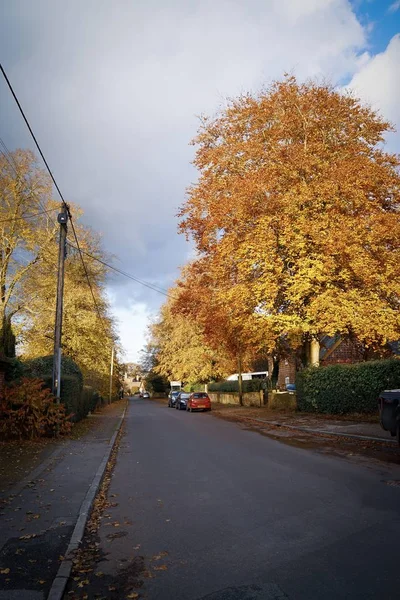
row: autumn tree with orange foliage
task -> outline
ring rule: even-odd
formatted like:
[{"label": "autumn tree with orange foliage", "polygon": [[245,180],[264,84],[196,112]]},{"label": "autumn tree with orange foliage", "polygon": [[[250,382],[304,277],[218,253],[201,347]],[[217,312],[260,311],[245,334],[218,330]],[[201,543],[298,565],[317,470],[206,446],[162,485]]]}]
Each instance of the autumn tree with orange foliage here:
[{"label": "autumn tree with orange foliage", "polygon": [[[247,344],[265,345],[272,349],[279,339],[288,340],[293,347],[306,340],[318,339],[321,334],[349,336],[376,348],[400,337],[399,301],[400,287],[399,157],[384,151],[384,135],[393,128],[378,114],[350,95],[341,93],[328,85],[312,82],[301,84],[293,77],[288,77],[255,96],[243,94],[213,118],[204,118],[194,143],[197,147],[194,163],[199,172],[199,180],[189,188],[187,199],[180,212],[180,231],[195,242],[198,258],[189,266],[180,283],[181,295],[177,308],[201,320],[211,341],[216,342],[225,335]],[[204,295],[195,301],[193,290],[199,284],[203,285]]]}]

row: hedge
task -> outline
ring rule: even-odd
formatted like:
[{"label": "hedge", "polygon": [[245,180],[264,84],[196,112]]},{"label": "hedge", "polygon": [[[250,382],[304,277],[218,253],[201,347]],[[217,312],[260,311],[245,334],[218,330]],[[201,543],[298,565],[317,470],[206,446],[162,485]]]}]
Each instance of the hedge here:
[{"label": "hedge", "polygon": [[296,381],[297,407],[300,411],[330,414],[365,413],[372,413],[377,411],[377,401],[380,393],[385,389],[393,389],[400,388],[400,359],[388,359],[352,364],[340,364],[317,368],[313,367],[305,369],[297,374]]},{"label": "hedge", "polygon": [[205,384],[203,383],[187,383],[183,388],[184,391],[189,393],[194,392],[204,392],[205,388]]},{"label": "hedge", "polygon": [[93,412],[101,401],[100,395],[90,386],[84,385],[79,399],[78,408],[78,413],[77,413],[79,420],[87,416],[89,412]]},{"label": "hedge", "polygon": [[[84,416],[81,405],[81,396],[83,387],[79,379],[72,375],[62,375],[61,379],[60,394],[60,398],[61,402],[65,407],[67,414],[73,414],[72,420],[76,422],[83,418]],[[50,389],[52,388],[52,375],[42,378],[46,387]]]},{"label": "hedge", "polygon": [[[208,385],[208,390],[211,392],[239,392],[239,381],[223,381],[221,382],[213,382]],[[266,380],[256,379],[252,380],[246,380],[242,381],[242,392],[249,392],[258,391],[262,389],[266,389],[267,384]]]},{"label": "hedge", "polygon": [[[24,374],[29,377],[40,378],[44,379],[52,374],[53,366],[53,355],[47,355],[49,356],[40,357],[24,361],[23,365],[24,369]],[[63,376],[74,376],[79,380],[81,387],[83,384],[83,375],[79,367],[74,360],[67,356],[62,356],[61,361],[61,372]]]}]

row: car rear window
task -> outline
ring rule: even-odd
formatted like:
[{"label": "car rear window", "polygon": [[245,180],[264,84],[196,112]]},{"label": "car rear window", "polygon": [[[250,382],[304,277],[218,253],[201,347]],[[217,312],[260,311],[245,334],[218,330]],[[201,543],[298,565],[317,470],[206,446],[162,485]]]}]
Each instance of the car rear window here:
[{"label": "car rear window", "polygon": [[206,393],[194,393],[193,396],[193,398],[204,398],[208,397]]}]

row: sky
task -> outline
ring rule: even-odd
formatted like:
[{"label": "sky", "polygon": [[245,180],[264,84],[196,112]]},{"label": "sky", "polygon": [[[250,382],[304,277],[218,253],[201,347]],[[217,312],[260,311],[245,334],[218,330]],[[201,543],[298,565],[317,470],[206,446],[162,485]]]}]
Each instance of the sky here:
[{"label": "sky", "polygon": [[[177,233],[177,212],[184,201],[186,187],[197,179],[192,163],[194,149],[190,142],[197,133],[200,114],[214,115],[228,97],[256,91],[289,71],[302,80],[311,77],[328,79],[340,88],[348,87],[400,129],[400,0],[83,0],[0,0],[0,57],[66,200],[79,204],[84,209],[84,222],[102,235],[105,250],[114,256],[114,265],[163,289],[172,285],[184,263],[193,255],[193,246]],[[147,322],[155,316],[165,297],[128,279],[112,275],[107,286],[113,312],[117,316],[126,361],[136,361],[145,342]],[[29,135],[4,82],[0,80],[0,135],[9,149],[33,147]],[[388,149],[400,153],[400,143],[397,134],[388,135]]]}]

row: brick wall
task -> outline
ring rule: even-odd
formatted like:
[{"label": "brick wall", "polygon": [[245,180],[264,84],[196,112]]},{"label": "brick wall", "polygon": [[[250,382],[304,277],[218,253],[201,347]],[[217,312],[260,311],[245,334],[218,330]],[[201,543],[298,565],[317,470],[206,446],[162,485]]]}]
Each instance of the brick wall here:
[{"label": "brick wall", "polygon": [[[288,357],[288,358],[280,360],[279,365],[279,369],[278,380],[277,385],[278,389],[284,390],[286,387],[286,383],[294,384],[296,376],[296,362],[294,358]],[[285,379],[288,378],[288,381]]]},{"label": "brick wall", "polygon": [[349,364],[360,362],[363,360],[363,355],[358,345],[350,340],[346,339],[341,342],[341,343],[326,359],[321,361],[321,365],[337,364],[346,363],[351,363]]}]

